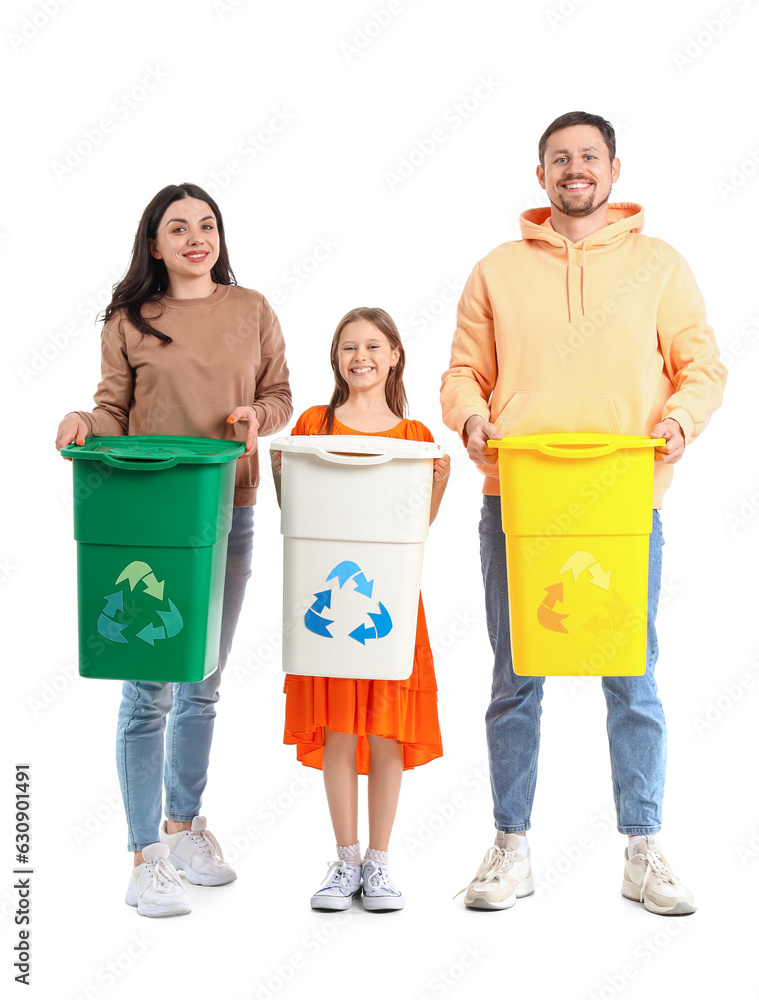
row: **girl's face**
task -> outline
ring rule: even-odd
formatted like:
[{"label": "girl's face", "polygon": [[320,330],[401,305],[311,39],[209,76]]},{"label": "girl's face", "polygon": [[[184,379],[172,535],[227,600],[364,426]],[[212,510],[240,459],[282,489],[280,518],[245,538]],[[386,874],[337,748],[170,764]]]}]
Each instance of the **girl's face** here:
[{"label": "girl's face", "polygon": [[209,273],[219,258],[219,236],[215,217],[208,203],[192,198],[185,198],[173,202],[167,209],[158,226],[155,239],[149,239],[150,252],[155,258],[163,260],[169,272],[176,277],[192,277]]},{"label": "girl's face", "polygon": [[400,353],[398,348],[392,348],[386,335],[369,321],[362,318],[348,323],[341,332],[338,347],[338,360],[340,373],[348,385],[351,393],[364,391],[380,386],[384,387],[390,368],[397,364]]}]

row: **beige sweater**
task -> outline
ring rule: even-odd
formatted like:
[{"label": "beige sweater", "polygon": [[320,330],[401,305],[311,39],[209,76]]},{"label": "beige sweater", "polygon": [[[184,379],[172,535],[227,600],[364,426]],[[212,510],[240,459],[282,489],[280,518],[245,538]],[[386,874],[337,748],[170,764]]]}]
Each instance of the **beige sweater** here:
[{"label": "beige sweater", "polygon": [[[238,405],[253,405],[260,423],[259,436],[271,435],[285,428],[291,418],[292,408],[283,338],[278,320],[266,299],[258,292],[238,286],[219,285],[211,296],[192,299],[162,298],[159,303],[143,306],[143,316],[174,341],[166,345],[154,336],[140,334],[120,312],[106,323],[102,332],[102,378],[94,397],[96,406],[92,412],[80,412],[91,436],[165,434],[235,440],[234,429],[226,419]],[[234,506],[253,506],[259,479],[258,452],[237,461]]]}]

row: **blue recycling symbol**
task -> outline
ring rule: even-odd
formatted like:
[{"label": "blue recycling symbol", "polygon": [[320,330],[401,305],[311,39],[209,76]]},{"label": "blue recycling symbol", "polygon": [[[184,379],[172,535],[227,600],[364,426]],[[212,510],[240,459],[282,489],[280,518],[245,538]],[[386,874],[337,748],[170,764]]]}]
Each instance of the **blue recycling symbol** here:
[{"label": "blue recycling symbol", "polygon": [[[326,576],[326,583],[336,578],[340,589],[351,580],[355,583],[354,590],[370,599],[372,596],[374,581],[368,580],[357,563],[344,559]],[[326,608],[330,608],[333,590],[328,589],[314,593],[315,600],[305,614],[304,621],[306,628],[316,634],[329,638],[334,638],[328,627],[336,621],[319,615]],[[368,639],[382,638],[390,632],[393,626],[392,619],[387,609],[382,603],[378,602],[379,612],[368,612],[368,616],[373,622],[372,626],[362,623],[350,632],[349,636],[364,645]]]},{"label": "blue recycling symbol", "polygon": [[[121,623],[115,620],[116,613],[124,610],[122,589],[104,596],[105,606],[97,619],[97,630],[100,635],[112,642],[127,644],[127,638],[122,634],[129,622]],[[180,612],[172,600],[168,597],[168,610],[156,609],[164,625],[155,626],[151,620],[137,633],[137,637],[153,647],[156,640],[171,638],[182,630],[184,623]],[[140,581],[144,584],[143,592],[162,602],[165,581],[158,581],[150,566],[146,562],[133,561],[127,565],[115,582],[116,586],[126,580],[132,592]]]}]

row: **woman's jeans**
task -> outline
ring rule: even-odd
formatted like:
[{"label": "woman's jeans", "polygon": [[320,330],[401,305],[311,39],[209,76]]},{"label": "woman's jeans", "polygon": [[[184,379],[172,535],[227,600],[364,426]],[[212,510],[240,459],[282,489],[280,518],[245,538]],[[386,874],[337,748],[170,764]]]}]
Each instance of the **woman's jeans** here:
[{"label": "woman's jeans", "polygon": [[[513,671],[510,639],[505,540],[502,528],[500,496],[483,496],[480,541],[488,629],[495,656],[491,702],[486,715],[486,723],[495,824],[498,830],[516,833],[529,829],[536,779],[540,732],[541,702],[544,678],[517,675]],[[660,830],[666,759],[666,724],[653,673],[658,654],[655,621],[660,591],[663,536],[659,512],[654,510],[649,546],[647,633],[647,669],[644,675],[601,678],[607,705],[607,728],[610,750],[613,788],[619,832],[627,834],[654,834]]]},{"label": "woman's jeans", "polygon": [[158,841],[162,810],[162,776],[165,790],[165,810],[167,818],[190,822],[200,811],[202,795],[205,787],[222,670],[229,654],[247,583],[250,576],[253,530],[253,507],[234,508],[228,546],[218,668],[204,680],[192,683],[124,681],[118,720],[116,753],[119,778],[128,825],[128,851],[138,851]]}]

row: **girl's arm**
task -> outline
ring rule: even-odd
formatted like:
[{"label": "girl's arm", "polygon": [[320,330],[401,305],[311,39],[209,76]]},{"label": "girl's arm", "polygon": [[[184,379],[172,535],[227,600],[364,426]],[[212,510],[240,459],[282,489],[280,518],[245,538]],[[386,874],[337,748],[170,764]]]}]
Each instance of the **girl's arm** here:
[{"label": "girl's arm", "polygon": [[434,460],[433,467],[433,480],[430,511],[430,524],[433,522],[438,512],[440,504],[448,482],[450,466],[450,456],[446,454],[441,457]]}]

